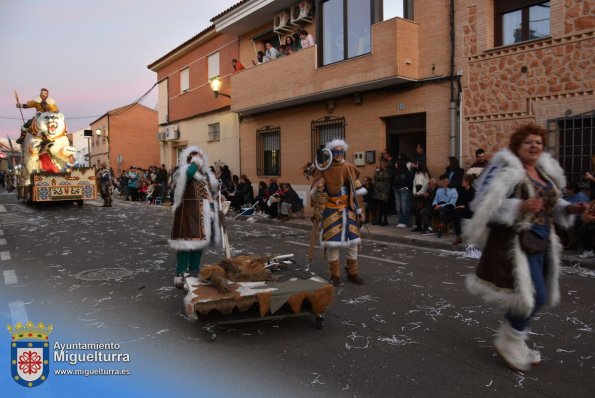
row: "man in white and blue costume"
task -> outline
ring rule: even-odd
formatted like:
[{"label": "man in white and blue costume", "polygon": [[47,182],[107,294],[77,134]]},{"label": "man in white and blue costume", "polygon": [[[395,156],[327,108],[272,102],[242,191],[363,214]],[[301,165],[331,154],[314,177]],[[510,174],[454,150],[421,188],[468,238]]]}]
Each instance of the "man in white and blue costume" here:
[{"label": "man in white and blue costume", "polygon": [[363,197],[367,192],[359,180],[359,170],[352,164],[344,160],[348,146],[344,140],[336,139],[328,142],[325,148],[332,152],[333,158],[331,166],[325,171],[316,170],[312,190],[312,199],[315,203],[322,197],[326,198],[322,215],[320,238],[321,246],[326,250],[330,273],[330,281],[335,285],[340,284],[340,272],[339,249],[346,248],[346,269],[348,281],[362,285],[363,281],[359,275],[357,258],[359,246],[361,242],[360,226],[365,220],[365,214],[363,210]]}]

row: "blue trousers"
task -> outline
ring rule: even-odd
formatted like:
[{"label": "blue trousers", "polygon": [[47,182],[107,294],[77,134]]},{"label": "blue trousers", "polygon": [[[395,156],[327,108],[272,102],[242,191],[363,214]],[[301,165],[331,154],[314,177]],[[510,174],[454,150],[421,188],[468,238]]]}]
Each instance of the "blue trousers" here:
[{"label": "blue trousers", "polygon": [[176,270],[176,274],[179,275],[189,270],[192,271],[198,270],[200,266],[200,261],[204,250],[196,250],[194,251],[178,251],[176,254],[177,263]]},{"label": "blue trousers", "polygon": [[545,281],[544,269],[545,253],[527,256],[528,259],[531,277],[535,291],[535,304],[530,316],[526,318],[521,316],[517,316],[511,315],[510,310],[505,316],[506,318],[514,329],[518,331],[523,331],[526,329],[530,319],[546,302],[547,298],[547,293]]},{"label": "blue trousers", "polygon": [[408,226],[410,225],[411,213],[410,215],[411,207],[411,201],[410,197],[411,195],[410,191],[406,189],[402,190],[397,189],[393,188],[395,199],[395,206],[396,214],[398,218],[398,223],[407,225]]}]

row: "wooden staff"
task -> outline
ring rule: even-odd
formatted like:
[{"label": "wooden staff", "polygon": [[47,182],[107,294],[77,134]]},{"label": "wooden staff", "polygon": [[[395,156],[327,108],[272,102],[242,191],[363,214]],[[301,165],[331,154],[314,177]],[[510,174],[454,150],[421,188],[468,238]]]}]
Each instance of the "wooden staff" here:
[{"label": "wooden staff", "polygon": [[[17,91],[15,89],[14,93],[17,104],[18,105],[20,105],[20,103]],[[22,118],[23,124],[25,123],[24,117],[22,112],[22,108],[20,107],[19,106],[19,110]]]}]

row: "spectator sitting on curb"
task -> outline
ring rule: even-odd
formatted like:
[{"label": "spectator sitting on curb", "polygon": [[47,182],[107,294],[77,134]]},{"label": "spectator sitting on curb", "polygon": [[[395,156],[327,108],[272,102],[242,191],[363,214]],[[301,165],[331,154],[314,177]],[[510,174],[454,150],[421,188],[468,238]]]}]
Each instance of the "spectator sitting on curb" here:
[{"label": "spectator sitting on curb", "polygon": [[303,201],[289,183],[280,183],[280,191],[281,193],[279,201],[279,211],[281,214],[280,220],[288,220],[290,217],[290,212],[297,212],[303,208]]},{"label": "spectator sitting on curb", "polygon": [[595,246],[594,242],[595,238],[595,200],[591,201],[587,210],[581,217],[582,224],[579,228],[578,234],[581,238],[581,242],[583,246],[583,253],[578,257],[583,258],[594,258],[595,256],[594,250]]}]

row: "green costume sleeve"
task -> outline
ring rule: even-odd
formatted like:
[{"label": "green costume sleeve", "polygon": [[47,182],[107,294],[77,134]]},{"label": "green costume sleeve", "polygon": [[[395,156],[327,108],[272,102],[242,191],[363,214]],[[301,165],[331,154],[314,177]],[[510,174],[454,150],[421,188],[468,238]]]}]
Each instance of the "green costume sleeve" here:
[{"label": "green costume sleeve", "polygon": [[186,172],[186,176],[188,180],[192,178],[193,178],[193,176],[198,170],[198,165],[194,164],[196,163],[191,163],[187,169]]}]

